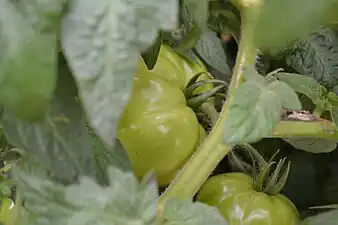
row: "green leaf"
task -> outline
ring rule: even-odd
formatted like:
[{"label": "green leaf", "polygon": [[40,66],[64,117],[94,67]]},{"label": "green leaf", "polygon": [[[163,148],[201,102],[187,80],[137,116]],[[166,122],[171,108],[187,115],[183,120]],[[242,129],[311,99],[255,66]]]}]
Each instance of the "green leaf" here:
[{"label": "green leaf", "polygon": [[269,83],[261,76],[255,73],[249,74],[246,72],[245,78],[248,79],[235,90],[234,97],[229,104],[229,118],[225,123],[223,139],[225,143],[232,144],[242,144],[255,142],[264,137],[272,134],[275,127],[280,119],[280,115],[282,107],[296,109],[301,109],[301,104],[296,94],[293,90],[284,83],[276,81]]},{"label": "green leaf", "polygon": [[[264,86],[265,85],[270,82],[270,79],[268,79],[272,77],[265,77],[258,73],[254,66],[248,68],[247,69],[246,67],[243,74],[245,79],[248,81],[257,82],[259,84]],[[271,82],[276,80],[278,79],[272,79]]]},{"label": "green leaf", "polygon": [[180,40],[176,42],[174,46],[175,50],[179,52],[181,54],[183,54],[188,51],[195,47],[200,39],[200,37],[202,33],[202,31],[198,26],[194,25],[193,26],[186,35],[183,36]]},{"label": "green leaf", "polygon": [[326,28],[322,28],[310,36],[299,41],[290,49],[290,53],[285,57],[286,63],[297,71],[297,73],[306,75],[311,77],[324,86],[330,90],[335,87],[338,83],[338,76],[335,75],[338,73],[338,38],[332,29]]},{"label": "green leaf", "polygon": [[330,113],[331,119],[337,129],[338,129],[338,106],[331,106],[330,109]]},{"label": "green leaf", "polygon": [[273,51],[285,46],[296,39],[305,37],[313,31],[317,29],[321,26],[329,23],[338,18],[336,11],[338,4],[338,0],[327,0],[323,1],[313,0],[270,0],[265,1],[260,11],[261,13],[257,22],[256,39],[257,47],[265,51]]},{"label": "green leaf", "polygon": [[203,59],[205,62],[215,69],[216,69],[224,74],[228,78],[230,78],[232,74],[231,70],[227,63],[227,57],[224,51],[221,40],[217,37],[217,34],[213,31],[209,29],[208,30],[204,32],[201,38],[195,47],[198,53]]},{"label": "green leaf", "polygon": [[326,88],[321,85],[315,80],[311,77],[303,75],[291,73],[278,73],[273,76],[276,76],[279,80],[284,82],[291,86],[293,90],[297,92],[305,95],[310,98],[313,102],[315,102],[320,98],[324,96],[327,92]]},{"label": "green leaf", "polygon": [[61,17],[62,8],[65,1],[61,0],[31,1],[4,1],[0,1],[0,45],[1,49],[0,68],[0,101],[8,111],[11,111],[14,115],[26,120],[31,121],[40,119],[44,114],[53,95],[56,84],[57,59],[58,47],[57,49],[58,34],[58,24]]},{"label": "green leaf", "polygon": [[162,40],[161,33],[159,33],[157,38],[155,42],[142,54],[143,59],[149,70],[153,69],[157,61],[157,60],[162,42]]},{"label": "green leaf", "polygon": [[79,102],[75,99],[77,92],[75,83],[66,65],[60,60],[61,67],[59,74],[57,88],[54,99],[50,105],[46,114],[42,120],[35,123],[30,123],[20,120],[9,113],[6,110],[3,115],[2,122],[4,128],[4,132],[10,143],[15,146],[20,148],[37,157],[39,162],[55,176],[59,179],[65,182],[72,182],[79,175],[91,175],[95,174],[94,160],[92,150],[84,120],[85,118],[82,107]]},{"label": "green leaf", "polygon": [[127,153],[123,147],[118,139],[116,140],[116,144],[113,149],[108,148],[104,145],[103,141],[95,132],[91,126],[87,123],[86,123],[91,143],[96,161],[97,166],[99,167],[99,171],[105,173],[108,167],[113,166],[118,168],[123,171],[128,172],[132,171],[131,165]]},{"label": "green leaf", "polygon": [[297,137],[293,137],[291,138],[283,138],[283,140],[300,150],[313,153],[327,153],[332,151],[336,149],[337,145],[337,141],[321,138],[313,138]]},{"label": "green leaf", "polygon": [[100,225],[123,224],[136,224],[151,225],[155,224],[156,206],[158,195],[156,183],[152,180],[139,183],[132,173],[126,173],[112,167],[108,171],[110,181],[108,186],[99,186],[95,181],[88,177],[81,177],[79,184],[69,186],[65,186],[32,176],[30,176],[22,172],[16,174],[16,178],[19,182],[19,189],[22,196],[25,200],[25,206],[27,209],[26,224],[45,225],[43,224],[58,225],[62,224],[81,225],[90,225],[95,224]]},{"label": "green leaf", "polygon": [[336,94],[338,94],[338,85],[335,86],[335,87],[330,90]]},{"label": "green leaf", "polygon": [[185,225],[203,225],[207,224],[218,225],[226,225],[228,224],[219,212],[217,208],[210,206],[197,202],[194,203],[190,200],[183,201],[176,199],[169,199],[165,205],[164,210],[164,221],[163,225],[178,225],[176,224]]},{"label": "green leaf", "polygon": [[121,144],[119,140],[116,140],[116,144],[113,150],[106,148],[102,141],[99,137],[91,135],[91,139],[95,156],[97,163],[100,167],[105,168],[105,169],[111,166],[117,167],[123,171],[130,172],[131,170],[131,166],[128,155],[127,154],[125,150]]},{"label": "green leaf", "polygon": [[63,48],[79,87],[80,97],[90,118],[90,122],[95,130],[108,146],[113,147],[116,134],[116,125],[131,93],[133,79],[140,57],[140,52],[144,52],[156,39],[159,29],[166,30],[175,28],[177,22],[178,4],[177,0],[150,0],[146,1],[134,0],[129,1],[111,0],[101,0],[97,1],[85,0],[72,0],[67,14],[64,18],[62,25],[62,35],[61,40]]},{"label": "green leaf", "polygon": [[242,84],[235,92],[233,100],[228,106],[229,112],[229,119],[226,121],[224,129],[224,141],[229,144],[237,144],[254,142],[271,133],[278,122],[280,118],[280,111],[282,107],[282,101],[276,101],[277,98],[276,93],[270,91],[260,84],[256,82],[249,82],[249,81]]},{"label": "green leaf", "polygon": [[97,177],[101,178],[100,179],[100,180],[104,180],[104,183],[107,183],[106,176],[107,178],[107,168],[111,166],[117,167],[118,168],[123,171],[130,172],[132,171],[132,169],[130,161],[128,156],[125,150],[121,144],[119,140],[116,140],[116,144],[113,150],[109,149],[104,145],[102,140],[94,134],[91,134],[91,141],[93,146],[94,156],[96,161],[97,169]]},{"label": "green leaf", "polygon": [[301,224],[302,225],[336,225],[338,220],[338,210],[333,210],[328,212],[322,213],[318,215],[306,218]]},{"label": "green leaf", "polygon": [[287,83],[280,81],[281,82],[275,81],[270,84],[272,88],[274,84],[275,85],[275,89],[274,89],[282,101],[282,106],[287,109],[299,110],[302,109],[302,106],[297,94],[296,93]]},{"label": "green leaf", "polygon": [[187,6],[187,8],[192,19],[201,30],[205,30],[207,27],[208,16],[208,12],[209,6],[208,8],[209,2],[209,0],[184,0],[184,2]]},{"label": "green leaf", "polygon": [[327,95],[327,99],[328,103],[332,105],[333,106],[338,106],[338,98],[337,94],[333,92],[329,92]]},{"label": "green leaf", "polygon": [[[21,163],[20,168],[21,171],[26,173],[27,175],[34,176],[41,179],[48,179],[52,178],[53,174],[51,174],[45,166],[39,162],[39,158],[34,155],[26,155],[24,158],[24,163]],[[17,167],[14,167],[14,171],[16,168]]]}]

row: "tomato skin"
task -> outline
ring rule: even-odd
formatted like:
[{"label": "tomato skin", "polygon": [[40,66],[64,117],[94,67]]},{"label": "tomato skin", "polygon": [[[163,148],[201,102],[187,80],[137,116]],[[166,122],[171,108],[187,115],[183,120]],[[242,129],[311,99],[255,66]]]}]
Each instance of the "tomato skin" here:
[{"label": "tomato skin", "polygon": [[179,56],[168,46],[162,45],[160,51],[156,65],[152,70],[148,70],[142,58],[139,63],[139,68],[133,82],[133,89],[132,94],[121,118],[118,125],[118,131],[117,136],[128,155],[135,175],[140,179],[151,171],[155,172],[159,186],[163,186],[168,185],[175,176],[179,169],[194,151],[199,143],[201,138],[205,137],[205,132],[199,123],[194,111],[186,105],[186,101],[183,91],[186,84],[195,74],[207,70],[202,66],[196,65]]},{"label": "tomato skin", "polygon": [[11,214],[15,206],[13,201],[9,198],[5,198],[1,199],[0,217],[0,222],[4,222],[6,224],[11,224],[12,218]]},{"label": "tomato skin", "polygon": [[197,200],[206,204],[217,207],[220,212],[230,225],[296,225],[300,224],[300,219],[298,211],[292,202],[286,197],[280,194],[270,196],[262,192],[255,191],[253,187],[253,181],[251,177],[243,173],[233,172],[235,173],[229,173],[217,175],[212,177],[207,180],[200,190],[197,196]]}]

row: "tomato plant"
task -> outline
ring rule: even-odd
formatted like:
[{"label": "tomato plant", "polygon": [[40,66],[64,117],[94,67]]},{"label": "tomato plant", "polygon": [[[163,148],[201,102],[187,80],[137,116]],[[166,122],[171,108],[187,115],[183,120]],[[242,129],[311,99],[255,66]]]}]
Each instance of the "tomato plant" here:
[{"label": "tomato plant", "polygon": [[[323,225],[338,224],[337,172],[338,113],[338,55],[338,0],[269,0],[111,0],[107,1],[71,0],[19,1],[4,0],[0,2],[0,152],[0,194],[3,200],[0,219],[8,225],[36,225],[131,224],[158,225],[178,224],[185,225],[282,224]],[[13,201],[16,207],[8,210]],[[11,213],[13,220],[6,219]]]}]

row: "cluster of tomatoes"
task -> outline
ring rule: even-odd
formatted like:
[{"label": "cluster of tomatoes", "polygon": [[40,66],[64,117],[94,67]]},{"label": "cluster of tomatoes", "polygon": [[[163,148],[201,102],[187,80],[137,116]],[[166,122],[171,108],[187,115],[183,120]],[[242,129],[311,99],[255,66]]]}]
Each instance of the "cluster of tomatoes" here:
[{"label": "cluster of tomatoes", "polygon": [[[128,154],[135,174],[140,179],[150,171],[155,172],[159,186],[163,187],[169,184],[186,161],[195,150],[197,146],[207,134],[206,130],[201,126],[194,110],[188,107],[184,91],[185,86],[195,74],[208,71],[200,61],[194,62],[177,54],[170,46],[162,45],[159,53],[158,60],[154,68],[149,70],[140,56],[139,69],[134,79],[132,95],[118,126],[118,137]],[[299,225],[299,214],[296,208],[288,198],[280,194],[271,195],[255,190],[253,186],[253,178],[243,173],[225,173],[210,177],[204,184],[197,195],[196,200],[217,207],[227,221],[229,225],[238,225],[242,224],[251,225]],[[198,78],[202,80],[211,78],[205,75]]]}]

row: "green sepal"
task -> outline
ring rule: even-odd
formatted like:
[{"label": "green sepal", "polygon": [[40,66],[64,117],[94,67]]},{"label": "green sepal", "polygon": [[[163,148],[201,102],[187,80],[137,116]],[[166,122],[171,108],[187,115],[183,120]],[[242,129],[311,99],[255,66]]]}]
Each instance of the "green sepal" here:
[{"label": "green sepal", "polygon": [[204,85],[209,84],[214,84],[222,86],[222,87],[226,85],[226,83],[222,81],[213,79],[208,79],[210,80],[205,80],[199,81],[194,83],[189,86],[188,86],[184,89],[184,93],[187,99],[188,99],[194,96],[194,91],[198,88]]},{"label": "green sepal", "polygon": [[204,102],[210,98],[215,96],[217,92],[224,88],[223,84],[222,86],[218,86],[207,92],[202,93],[194,96],[188,99],[187,100],[187,105],[191,108],[195,110],[197,110]]}]

